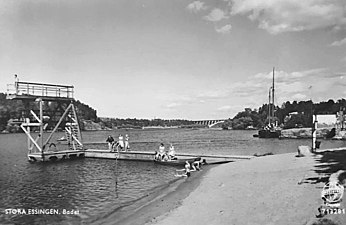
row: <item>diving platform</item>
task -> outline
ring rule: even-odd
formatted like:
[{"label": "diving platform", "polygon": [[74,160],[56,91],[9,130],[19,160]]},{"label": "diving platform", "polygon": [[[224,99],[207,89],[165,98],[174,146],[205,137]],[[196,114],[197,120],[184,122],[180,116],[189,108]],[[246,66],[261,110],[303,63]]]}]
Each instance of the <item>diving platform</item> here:
[{"label": "diving platform", "polygon": [[[17,75],[15,75],[15,83],[7,85],[7,93],[6,98],[12,100],[20,100],[24,103],[25,109],[21,117],[16,119],[16,121],[27,136],[27,147],[28,151],[27,155],[29,162],[35,162],[54,161],[66,159],[82,158],[85,156],[80,128],[77,115],[77,111],[74,102],[74,87],[71,85],[63,85],[42,83],[24,82],[19,82]],[[58,129],[63,129],[65,132],[65,137],[68,146],[63,149],[58,150],[52,138]],[[45,131],[49,125],[53,128],[52,132]]]},{"label": "diving platform", "polygon": [[17,81],[13,84],[7,84],[7,99],[16,100],[29,100],[33,101],[39,98],[45,101],[70,101],[74,99],[74,86],[68,85],[61,85],[41,83],[25,82],[21,82]]}]

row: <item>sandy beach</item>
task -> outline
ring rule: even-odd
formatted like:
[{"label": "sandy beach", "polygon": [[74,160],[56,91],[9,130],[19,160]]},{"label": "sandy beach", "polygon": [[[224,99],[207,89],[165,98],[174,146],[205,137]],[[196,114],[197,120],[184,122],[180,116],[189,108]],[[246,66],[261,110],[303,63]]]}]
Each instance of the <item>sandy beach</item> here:
[{"label": "sandy beach", "polygon": [[[338,151],[325,151],[314,155],[303,157],[297,157],[295,153],[267,156],[210,167],[201,172],[194,172],[190,178],[183,178],[167,189],[148,200],[146,205],[134,211],[131,215],[124,216],[120,221],[112,216],[106,219],[108,224],[145,224],[149,225],[158,224],[170,225],[179,224],[288,224],[346,224],[346,214],[332,215],[326,215],[321,218],[316,218],[319,208],[323,202],[321,198],[321,192],[324,185],[329,179],[330,174],[346,169],[345,164],[346,150]],[[346,205],[343,201],[340,207],[345,209]]]}]

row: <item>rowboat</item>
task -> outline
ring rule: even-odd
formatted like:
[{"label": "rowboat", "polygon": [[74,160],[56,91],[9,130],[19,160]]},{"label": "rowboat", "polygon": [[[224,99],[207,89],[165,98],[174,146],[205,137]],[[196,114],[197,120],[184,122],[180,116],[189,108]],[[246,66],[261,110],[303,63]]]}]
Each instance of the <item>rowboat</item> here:
[{"label": "rowboat", "polygon": [[186,162],[187,160],[189,163],[193,163],[195,161],[199,161],[202,159],[199,157],[180,157],[178,158],[177,158],[169,160],[157,160],[159,159],[154,160],[155,163],[163,165],[168,165],[179,166],[183,166]]}]

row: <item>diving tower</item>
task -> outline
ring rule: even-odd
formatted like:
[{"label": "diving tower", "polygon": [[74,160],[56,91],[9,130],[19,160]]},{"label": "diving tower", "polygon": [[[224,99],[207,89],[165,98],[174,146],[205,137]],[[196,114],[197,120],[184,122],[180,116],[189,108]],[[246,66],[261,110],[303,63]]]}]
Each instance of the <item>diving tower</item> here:
[{"label": "diving tower", "polygon": [[[81,158],[85,156],[85,152],[83,148],[82,136],[74,103],[74,86],[27,82],[19,82],[16,74],[15,76],[15,83],[7,85],[7,93],[6,98],[12,100],[19,100],[23,102],[25,108],[22,112],[21,118],[17,119],[21,128],[27,136],[28,161],[35,162],[55,161],[63,159]],[[64,131],[65,135],[63,139],[67,144],[63,145],[59,144],[59,139],[55,138],[56,131]],[[48,127],[51,131],[46,131]]]}]

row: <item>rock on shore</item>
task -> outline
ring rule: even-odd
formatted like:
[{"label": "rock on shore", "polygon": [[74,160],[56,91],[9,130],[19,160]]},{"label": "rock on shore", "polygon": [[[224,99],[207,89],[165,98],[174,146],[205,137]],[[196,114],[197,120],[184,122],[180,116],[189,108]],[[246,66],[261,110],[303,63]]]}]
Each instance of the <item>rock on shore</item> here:
[{"label": "rock on shore", "polygon": [[[312,136],[312,129],[310,128],[295,128],[291,129],[281,130],[281,138],[293,138],[291,139],[298,138],[311,138]],[[316,131],[317,138],[323,138],[327,136],[327,135],[330,131],[330,129],[326,128],[318,128]]]}]

